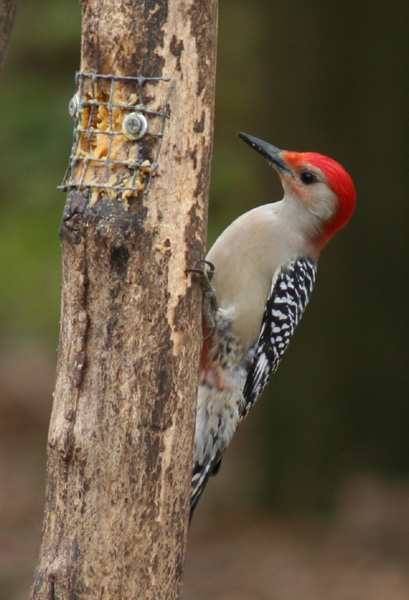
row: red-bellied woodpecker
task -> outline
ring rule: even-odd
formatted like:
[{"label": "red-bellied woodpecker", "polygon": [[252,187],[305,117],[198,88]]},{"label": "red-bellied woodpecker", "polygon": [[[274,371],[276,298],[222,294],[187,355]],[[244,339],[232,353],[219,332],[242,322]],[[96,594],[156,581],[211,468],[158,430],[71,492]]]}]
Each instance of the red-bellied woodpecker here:
[{"label": "red-bellied woodpecker", "polygon": [[[239,424],[260,396],[279,363],[308,302],[314,284],[319,256],[322,249],[335,232],[347,223],[355,207],[355,190],[351,178],[341,165],[326,156],[311,152],[301,153],[281,150],[257,138],[241,133],[241,138],[266,158],[279,174],[284,190],[284,196],[281,201],[257,207],[236,219],[218,238],[206,257],[208,272],[217,297],[212,297],[209,282],[204,296],[210,306],[204,326],[205,338],[202,352],[197,407],[194,461],[191,496],[191,516],[210,476],[217,472],[222,456]],[[214,324],[208,325],[213,315]]]}]

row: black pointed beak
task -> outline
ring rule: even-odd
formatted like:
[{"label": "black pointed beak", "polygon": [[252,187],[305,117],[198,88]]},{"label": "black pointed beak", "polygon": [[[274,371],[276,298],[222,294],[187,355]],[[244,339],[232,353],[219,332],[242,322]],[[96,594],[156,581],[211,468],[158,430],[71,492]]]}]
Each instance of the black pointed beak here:
[{"label": "black pointed beak", "polygon": [[279,172],[285,173],[286,172],[291,173],[291,171],[284,161],[282,157],[282,150],[260,139],[250,135],[240,132],[238,134],[240,138],[248,144],[263,156],[273,165],[275,169]]}]

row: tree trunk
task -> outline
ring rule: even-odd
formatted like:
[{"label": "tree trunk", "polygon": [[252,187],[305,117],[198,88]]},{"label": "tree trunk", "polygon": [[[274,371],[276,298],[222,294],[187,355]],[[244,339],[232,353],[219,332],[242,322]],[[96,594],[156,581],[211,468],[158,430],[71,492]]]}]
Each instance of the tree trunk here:
[{"label": "tree trunk", "polygon": [[[201,290],[184,272],[204,257],[207,218],[206,213],[212,141],[217,13],[217,0],[87,0],[83,0],[82,72],[163,78],[172,80],[128,80],[79,76],[77,130],[66,187],[69,191],[60,231],[63,252],[62,311],[56,387],[49,433],[45,515],[40,553],[31,593],[31,599],[169,599],[180,598],[187,534],[198,365],[201,346]],[[120,108],[126,98],[137,109],[143,102],[149,133],[136,141],[119,134],[127,109]],[[138,167],[132,170],[127,161],[132,154]],[[151,178],[157,162],[156,176]]]}]

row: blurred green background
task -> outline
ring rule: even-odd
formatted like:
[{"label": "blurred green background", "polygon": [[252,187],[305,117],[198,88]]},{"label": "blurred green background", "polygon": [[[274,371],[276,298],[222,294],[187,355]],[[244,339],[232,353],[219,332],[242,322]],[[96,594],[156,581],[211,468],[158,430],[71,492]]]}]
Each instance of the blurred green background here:
[{"label": "blurred green background", "polygon": [[[232,219],[255,206],[281,197],[280,183],[265,161],[237,138],[236,131],[251,133],[285,149],[318,151],[339,160],[351,174],[357,188],[357,208],[352,220],[324,251],[312,300],[282,363],[269,388],[237,436],[217,478],[210,485],[197,512],[197,521],[236,510],[267,511],[309,510],[330,511],[341,485],[349,478],[368,474],[387,482],[409,478],[408,276],[409,258],[408,107],[409,5],[402,0],[330,3],[323,0],[279,2],[268,0],[222,0],[220,9],[215,134],[210,207],[209,245]],[[0,497],[1,525],[5,535],[0,547],[0,600],[24,598],[34,565],[42,510],[45,449],[58,339],[60,260],[60,247],[57,233],[65,196],[55,188],[61,183],[67,165],[73,125],[66,108],[74,90],[74,74],[79,66],[80,38],[80,8],[71,0],[25,0],[19,8],[6,65],[0,81],[1,125],[0,288],[0,469],[3,482]]]}]

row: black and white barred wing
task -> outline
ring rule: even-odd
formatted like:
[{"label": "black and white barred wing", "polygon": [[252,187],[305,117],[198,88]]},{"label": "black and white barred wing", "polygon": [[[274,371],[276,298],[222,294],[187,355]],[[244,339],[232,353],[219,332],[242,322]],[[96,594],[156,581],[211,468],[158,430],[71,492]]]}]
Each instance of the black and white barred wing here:
[{"label": "black and white barred wing", "polygon": [[278,365],[291,339],[295,329],[305,309],[310,297],[316,277],[317,262],[303,258],[291,263],[280,271],[273,279],[263,318],[260,334],[254,348],[254,360],[248,374],[244,388],[244,403],[241,412],[241,419],[243,419],[260,396]]}]

